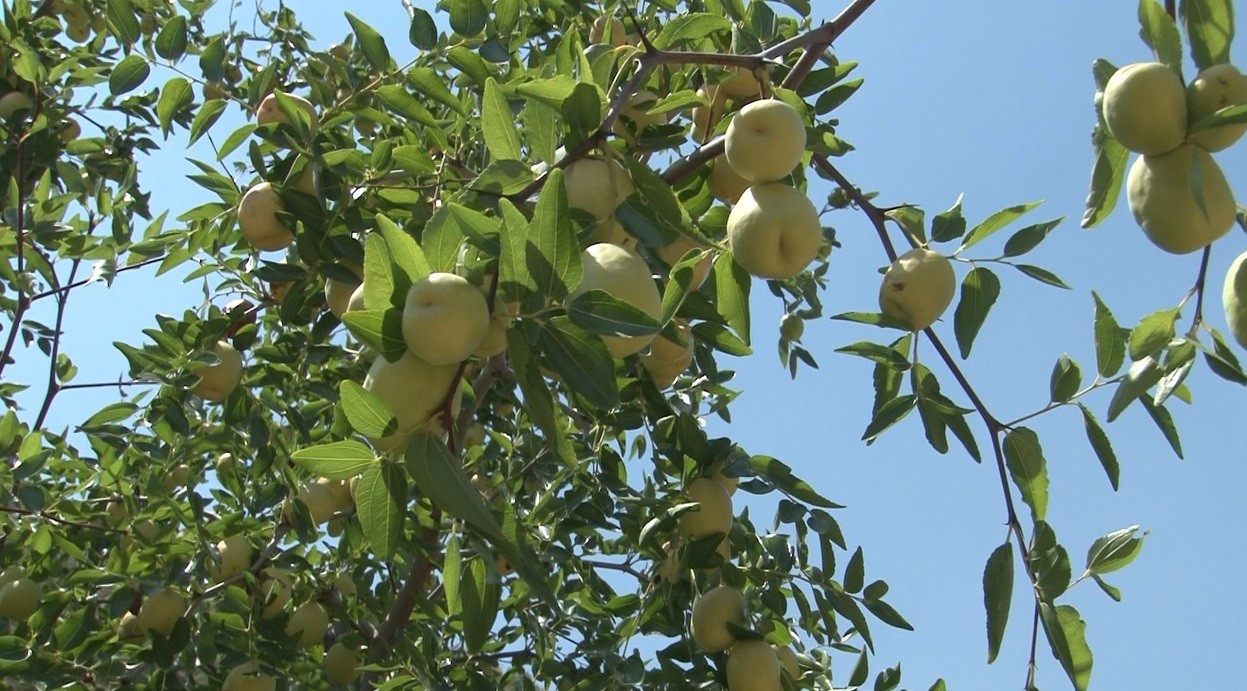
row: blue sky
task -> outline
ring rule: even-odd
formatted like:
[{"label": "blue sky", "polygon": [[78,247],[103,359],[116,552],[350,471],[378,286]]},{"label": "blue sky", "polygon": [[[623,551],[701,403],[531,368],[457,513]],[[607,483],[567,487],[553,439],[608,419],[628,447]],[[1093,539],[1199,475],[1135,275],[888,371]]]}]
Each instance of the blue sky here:
[{"label": "blue sky", "polygon": [[[1093,371],[1091,290],[1096,290],[1126,327],[1154,310],[1177,305],[1195,280],[1199,255],[1167,256],[1148,243],[1122,203],[1113,217],[1092,232],[1078,228],[1091,163],[1092,61],[1099,56],[1119,64],[1150,59],[1138,33],[1135,1],[1008,3],[981,0],[948,3],[880,1],[834,46],[842,60],[859,60],[864,88],[835,114],[856,150],[837,164],[855,185],[880,192],[880,204],[916,203],[933,215],[965,194],[964,211],[971,225],[1003,206],[1046,199],[1026,223],[1065,216],[1067,220],[1028,260],[1061,275],[1073,290],[1051,289],[1010,270],[1001,270],[1003,292],[964,369],[996,416],[1010,420],[1046,404],[1049,372],[1063,352]],[[833,349],[883,332],[826,319],[808,324],[804,341],[822,366],[791,381],[773,352],[781,306],[757,283],[753,307],[755,356],[733,362],[741,390],[730,428],[714,424],[714,434],[731,434],[749,451],[779,457],[845,509],[836,515],[851,543],[864,546],[868,577],[889,581],[889,600],[918,630],[910,634],[873,626],[880,654],[872,669],[901,661],[907,688],[924,689],[940,676],[954,689],[1022,688],[1029,640],[1030,597],[1020,582],[1016,588],[1012,622],[998,661],[988,667],[980,583],[985,559],[1005,539],[1004,513],[996,471],[954,451],[943,457],[928,448],[915,415],[868,448],[860,441],[872,395],[869,365]],[[1137,523],[1150,533],[1142,554],[1133,566],[1107,578],[1125,593],[1119,605],[1085,582],[1067,597],[1088,622],[1088,638],[1095,655],[1092,689],[1227,688],[1243,685],[1244,675],[1229,663],[1247,647],[1247,634],[1235,619],[1247,610],[1247,592],[1236,583],[1247,568],[1240,527],[1247,516],[1238,492],[1247,482],[1238,430],[1247,393],[1199,367],[1189,381],[1196,405],[1169,404],[1182,433],[1187,460],[1179,461],[1137,405],[1108,427],[1122,466],[1121,490],[1113,492],[1087,443],[1076,410],[1060,410],[1030,423],[1041,435],[1052,481],[1050,519],[1080,573],[1086,548],[1099,535]],[[203,300],[194,285],[179,289],[176,280],[162,279],[159,290],[129,274],[110,291],[99,285],[73,294],[65,347],[81,368],[78,381],[114,380],[125,368],[112,340],[138,340],[156,310],[175,314]],[[882,251],[865,217],[848,209],[828,216],[844,247],[833,255],[825,301],[828,313],[875,310]],[[142,164],[145,176],[167,169],[153,206],[186,209],[200,193],[181,177],[183,152],[178,147]],[[411,55],[401,2],[359,3],[351,10],[382,31],[399,63]],[[1214,247],[1206,313],[1214,326],[1225,329],[1218,295],[1227,265],[1247,244],[1236,230]],[[303,0],[289,3],[325,47],[349,30],[342,15]],[[65,392],[58,402],[52,425],[69,425],[110,400],[108,390]],[[1217,156],[1233,188],[1247,196],[1247,158],[1241,144]],[[1046,690],[1068,687],[1042,640],[1039,685]],[[756,525],[769,525],[777,497],[765,495],[748,501]],[[971,250],[971,259],[997,255],[1007,232]],[[1102,420],[1109,398],[1106,391],[1088,401]],[[843,3],[818,1],[816,11],[833,15]],[[956,389],[942,368],[931,363],[950,393]],[[951,322],[934,327],[951,343]],[[836,675],[843,683],[850,663],[843,660]]]}]

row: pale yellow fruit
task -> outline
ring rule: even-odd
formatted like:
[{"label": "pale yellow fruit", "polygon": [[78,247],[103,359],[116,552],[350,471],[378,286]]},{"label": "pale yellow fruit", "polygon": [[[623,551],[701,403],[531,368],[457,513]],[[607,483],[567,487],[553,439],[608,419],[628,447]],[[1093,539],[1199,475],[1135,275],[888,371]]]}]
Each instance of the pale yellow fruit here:
[{"label": "pale yellow fruit", "polygon": [[[312,482],[303,486],[297,494],[295,500],[302,502],[306,507],[313,523],[318,525],[326,522],[340,510],[341,504],[339,497],[332,486],[318,482]],[[283,513],[288,517],[293,517],[293,507],[285,507]]]},{"label": "pale yellow fruit", "polygon": [[323,662],[327,680],[334,684],[349,684],[354,682],[359,675],[357,655],[340,642],[336,642],[326,653]]},{"label": "pale yellow fruit", "polygon": [[635,186],[626,169],[613,158],[582,158],[569,165],[564,172],[564,184],[569,206],[588,212],[598,223],[589,239],[589,243],[606,242],[621,244],[630,238],[615,217],[615,211],[622,202],[635,191]]},{"label": "pale yellow fruit", "polygon": [[188,486],[190,477],[190,469],[188,465],[184,464],[179,464],[167,472],[163,479],[163,485],[167,492],[172,492],[179,488]]},{"label": "pale yellow fruit", "polygon": [[347,303],[345,313],[357,311],[361,311],[365,309],[365,289],[362,282],[353,290]]},{"label": "pale yellow fruit", "polygon": [[1112,75],[1105,87],[1103,99],[1103,116],[1110,132],[1125,148],[1142,154],[1155,155],[1171,151],[1183,142],[1187,129],[1187,105],[1185,89],[1177,73],[1160,62],[1127,64]]},{"label": "pale yellow fruit", "polygon": [[630,99],[621,113],[622,118],[630,120],[633,124],[632,131],[618,119],[612,130],[631,144],[636,142],[633,132],[640,134],[648,127],[662,124],[668,122],[671,116],[670,112],[656,113],[648,110],[659,101],[658,95],[647,89],[639,89]]},{"label": "pale yellow fruit", "polygon": [[710,251],[708,246],[703,245],[689,235],[680,234],[673,242],[658,247],[656,251],[660,258],[669,265],[673,266],[677,263],[690,251],[694,249],[703,249],[702,256],[693,267],[693,274],[689,289],[696,291],[703,285],[713,267],[714,253]]},{"label": "pale yellow fruit", "polygon": [[356,595],[357,591],[356,585],[349,573],[341,573],[334,579],[333,588],[343,597],[352,597]]},{"label": "pale yellow fruit", "polygon": [[[289,124],[289,120],[279,107],[275,94],[270,93],[264,98],[256,109],[255,120],[257,125],[263,125],[271,123]],[[308,100],[298,96],[287,94],[299,107],[308,113],[311,119],[311,128],[314,133],[318,125],[315,106]]]},{"label": "pale yellow fruit", "polygon": [[317,196],[317,191],[315,166],[309,163],[303,169],[303,171],[293,185],[292,189],[301,192],[310,196]]},{"label": "pale yellow fruit", "polygon": [[[1219,166],[1205,150],[1190,144],[1186,144],[1164,155],[1139,157],[1132,166],[1127,177],[1127,197],[1130,209],[1149,240],[1165,251],[1177,254],[1185,254],[1201,249],[1227,233],[1233,225],[1237,207],[1230,188]],[[1202,193],[1202,207],[1194,189],[1193,169],[1198,165],[1198,180]]]},{"label": "pale yellow fruit", "polygon": [[187,603],[184,597],[174,591],[165,589],[145,599],[139,611],[137,618],[137,625],[141,633],[146,633],[153,630],[166,637],[170,635],[178,620],[182,617],[186,610]]},{"label": "pale yellow fruit", "polygon": [[294,236],[290,229],[281,221],[277,214],[286,210],[285,204],[270,183],[262,182],[249,189],[243,196],[238,208],[238,221],[240,230],[245,239],[258,251],[278,251],[287,248],[293,242]]},{"label": "pale yellow fruit", "polygon": [[741,591],[733,587],[720,585],[697,598],[692,607],[691,622],[691,635],[698,648],[706,653],[717,653],[733,645],[737,641],[727,626],[729,621],[743,627],[747,625],[746,616],[746,602]]},{"label": "pale yellow fruit", "polygon": [[[582,254],[583,276],[580,284],[568,297],[568,302],[590,290],[603,290],[614,297],[635,307],[656,320],[661,316],[662,307],[660,294],[647,264],[637,253],[629,249],[608,243],[600,243],[589,246]],[[600,337],[613,358],[623,358],[642,350],[653,340],[653,336],[621,336],[608,335]]]},{"label": "pale yellow fruit", "polygon": [[236,465],[234,457],[229,453],[223,453],[218,458],[215,465],[215,469],[219,477],[227,476],[235,471]]},{"label": "pale yellow fruit", "polygon": [[432,365],[407,351],[398,361],[392,363],[380,356],[374,361],[362,386],[381,399],[397,419],[397,431],[382,439],[374,439],[374,443],[383,450],[392,452],[404,447],[408,438],[422,425],[439,412],[457,372],[457,364],[443,365]]},{"label": "pale yellow fruit", "polygon": [[214,560],[210,558],[206,565],[212,579],[216,582],[223,582],[241,574],[251,566],[252,548],[246,537],[239,535],[232,535],[217,543],[216,547],[220,558],[219,564]]},{"label": "pale yellow fruit", "polygon": [[219,362],[199,367],[194,372],[200,377],[191,390],[195,394],[208,401],[220,402],[226,399],[237,387],[241,381],[243,366],[242,356],[232,345],[225,341],[218,341],[213,348],[213,353]]},{"label": "pale yellow fruit", "polygon": [[709,141],[722,118],[725,111],[727,98],[725,93],[715,84],[698,88],[697,94],[709,102],[708,106],[695,106],[692,111],[693,126],[692,131],[692,136],[695,141],[703,144]]},{"label": "pale yellow fruit", "polygon": [[657,573],[658,578],[663,582],[672,583],[681,580],[686,576],[686,572],[682,567],[679,553],[671,542],[668,541],[663,544],[663,552],[664,556]]},{"label": "pale yellow fruit", "polygon": [[227,98],[227,93],[223,85],[218,82],[206,82],[202,88],[202,92],[204,100],[216,100]]},{"label": "pale yellow fruit", "polygon": [[79,4],[73,3],[64,3],[60,13],[67,25],[80,26],[90,26],[92,23],[92,17],[85,7]]},{"label": "pale yellow fruit", "polygon": [[752,186],[745,192],[730,213],[727,224],[728,239],[736,262],[752,275],[763,278],[788,279],[800,273],[817,256],[822,240],[822,229],[818,214],[812,203],[800,190],[781,183],[765,183]]},{"label": "pale yellow fruit", "polygon": [[736,204],[744,193],[750,186],[750,182],[740,175],[722,153],[711,162],[711,169],[707,182],[708,188],[715,198],[727,204]]},{"label": "pale yellow fruit", "polygon": [[607,43],[614,47],[619,47],[627,44],[626,28],[623,22],[617,17],[602,15],[595,20],[590,30],[589,39],[591,43]]},{"label": "pale yellow fruit", "polygon": [[8,119],[20,112],[33,110],[34,106],[34,102],[26,93],[15,91],[6,94],[0,98],[0,119]]},{"label": "pale yellow fruit", "polygon": [[90,40],[92,28],[88,22],[87,24],[68,24],[65,30],[65,35],[73,41],[77,43],[85,43]]},{"label": "pale yellow fruit", "polygon": [[888,269],[884,275],[879,295],[879,304],[883,313],[902,321],[913,331],[925,329],[937,321],[951,303],[956,292],[956,278],[949,259],[939,252],[923,248],[916,248],[900,256]]},{"label": "pale yellow fruit", "polygon": [[0,586],[26,577],[26,570],[20,566],[13,565],[0,572]]},{"label": "pale yellow fruit", "polygon": [[782,691],[780,662],[774,649],[763,640],[749,640],[736,643],[729,652],[726,667],[726,673],[729,691]]},{"label": "pale yellow fruit", "polygon": [[484,359],[498,355],[505,351],[507,347],[507,332],[515,319],[517,311],[517,306],[498,303],[490,317],[489,327],[485,337],[473,352],[473,356]]},{"label": "pale yellow fruit", "polygon": [[1247,349],[1247,252],[1243,252],[1233,261],[1227,273],[1223,289],[1223,305],[1229,330],[1239,344]]},{"label": "pale yellow fruit", "polygon": [[687,320],[675,319],[677,331],[686,344],[681,345],[660,334],[651,341],[648,352],[641,356],[641,362],[659,390],[665,389],[673,384],[676,378],[688,369],[693,359],[695,350],[695,341]]},{"label": "pale yellow fruit", "polygon": [[42,584],[21,575],[10,580],[0,587],[0,616],[12,620],[24,620],[30,617],[38,608],[42,594]]},{"label": "pale yellow fruit", "polygon": [[253,661],[237,665],[230,671],[222,685],[221,691],[276,691],[276,680],[271,676],[261,671],[258,661]]},{"label": "pale yellow fruit", "polygon": [[402,313],[402,329],[404,339],[411,353],[433,365],[446,365],[457,364],[471,355],[484,339],[489,329],[490,319],[488,304],[480,291],[465,278],[451,273],[435,272],[413,284],[409,290]]},{"label": "pale yellow fruit", "polygon": [[328,614],[320,603],[314,600],[310,600],[299,607],[292,615],[286,626],[285,633],[295,639],[296,644],[302,647],[311,647],[321,644],[328,627]]},{"label": "pale yellow fruit", "polygon": [[772,182],[787,177],[800,162],[805,151],[807,137],[803,118],[793,107],[778,99],[765,99],[747,105],[734,116],[727,129],[724,154],[731,167],[744,179],[754,183]]},{"label": "pale yellow fruit", "polygon": [[712,535],[730,531],[733,520],[733,512],[731,498],[724,486],[715,480],[703,477],[693,480],[687,489],[688,501],[699,503],[700,507],[681,514],[678,520],[680,531],[695,540]]},{"label": "pale yellow fruit", "polygon": [[782,672],[794,680],[799,679],[801,675],[800,664],[797,655],[788,645],[783,646],[772,646],[780,663]]},{"label": "pale yellow fruit", "polygon": [[118,639],[123,640],[137,638],[144,635],[139,626],[138,618],[133,612],[126,611],[118,622],[117,631]]},{"label": "pale yellow fruit", "polygon": [[61,140],[64,144],[68,144],[78,139],[81,135],[82,131],[79,123],[72,119],[66,119],[63,127],[59,135]]},{"label": "pale yellow fruit", "polygon": [[283,611],[291,596],[291,578],[287,572],[271,568],[264,579],[260,581],[258,592],[261,599],[264,604],[261,613],[261,619],[270,619],[276,617]]},{"label": "pale yellow fruit", "polygon": [[106,524],[110,527],[115,528],[123,524],[128,515],[127,510],[123,502],[117,501],[110,501],[106,506]]},{"label": "pale yellow fruit", "polygon": [[719,88],[727,98],[739,101],[746,101],[759,98],[761,94],[760,83],[751,69],[741,67],[736,69],[732,76],[725,81],[719,84]]},{"label": "pale yellow fruit", "polygon": [[[324,292],[328,308],[332,314],[340,319],[348,311],[353,294],[362,283],[349,283],[331,278],[326,279]],[[362,273],[363,267],[351,262],[345,264],[358,276]]]},{"label": "pale yellow fruit", "polygon": [[[1189,124],[1194,124],[1224,108],[1247,103],[1247,77],[1231,64],[1219,64],[1201,71],[1186,89]],[[1247,124],[1233,124],[1204,130],[1189,136],[1187,141],[1211,152],[1222,151],[1237,142],[1247,131]]]}]

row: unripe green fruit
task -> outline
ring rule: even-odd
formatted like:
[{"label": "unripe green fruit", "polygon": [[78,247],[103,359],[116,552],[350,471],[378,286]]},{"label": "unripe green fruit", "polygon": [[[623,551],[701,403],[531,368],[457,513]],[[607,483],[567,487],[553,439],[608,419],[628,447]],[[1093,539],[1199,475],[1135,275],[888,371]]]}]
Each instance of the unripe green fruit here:
[{"label": "unripe green fruit", "polygon": [[[1186,89],[1189,122],[1192,125],[1224,108],[1247,103],[1247,78],[1234,66],[1227,64],[1218,64],[1201,71]],[[1240,139],[1247,130],[1247,123],[1222,126],[1204,130],[1190,135],[1187,141],[1211,152],[1224,150]]]},{"label": "unripe green fruit", "polygon": [[956,291],[956,278],[950,262],[943,254],[924,248],[916,248],[899,257],[886,272],[880,289],[879,304],[884,314],[901,320],[914,332],[931,326],[943,313],[951,303]]},{"label": "unripe green fruit", "polygon": [[1229,330],[1235,339],[1242,347],[1247,348],[1247,251],[1237,257],[1231,265],[1225,280],[1222,297],[1224,309]]},{"label": "unripe green fruit", "polygon": [[733,587],[721,585],[700,596],[693,605],[691,619],[691,636],[699,649],[709,654],[728,649],[736,640],[727,626],[729,621],[743,627],[747,624],[745,615],[746,603],[741,591]]},{"label": "unripe green fruit", "polygon": [[780,333],[783,338],[790,341],[799,341],[803,335],[804,331],[804,320],[792,313],[785,313],[781,319],[780,326]]},{"label": "unripe green fruit", "polygon": [[[1230,188],[1219,166],[1205,150],[1190,144],[1184,144],[1172,152],[1158,156],[1144,156],[1137,159],[1130,169],[1127,179],[1127,198],[1132,213],[1148,238],[1161,249],[1176,254],[1185,254],[1201,249],[1227,233],[1234,223],[1237,208]],[[1194,187],[1196,165],[1202,194],[1202,208]]]},{"label": "unripe green fruit", "polygon": [[1156,155],[1171,151],[1183,142],[1187,129],[1187,104],[1185,88],[1176,72],[1160,62],[1129,64],[1119,69],[1106,84],[1103,101],[1103,114],[1110,133],[1127,149],[1143,154]]},{"label": "unripe green fruit", "polygon": [[9,581],[0,587],[0,616],[11,620],[20,621],[29,618],[38,608],[42,594],[42,585],[22,575]]},{"label": "unripe green fruit", "polygon": [[699,503],[701,507],[681,514],[678,520],[681,532],[695,540],[716,534],[730,532],[733,520],[732,499],[722,484],[712,478],[698,478],[690,483],[687,492],[689,501]]}]

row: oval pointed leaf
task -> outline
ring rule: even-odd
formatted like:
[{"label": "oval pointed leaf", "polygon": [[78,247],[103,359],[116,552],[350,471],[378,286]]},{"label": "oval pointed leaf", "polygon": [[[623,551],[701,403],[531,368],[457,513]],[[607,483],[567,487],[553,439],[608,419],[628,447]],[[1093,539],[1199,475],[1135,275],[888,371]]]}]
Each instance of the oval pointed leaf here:
[{"label": "oval pointed leaf", "polygon": [[1049,484],[1045,461],[1038,437],[1034,431],[1024,427],[1019,427],[1008,433],[1004,438],[1003,449],[1007,466],[1014,483],[1018,488],[1025,503],[1030,507],[1033,518],[1037,521],[1043,520],[1046,514]]},{"label": "oval pointed leaf", "polygon": [[352,440],[314,445],[297,450],[290,456],[294,462],[319,477],[333,479],[343,479],[357,476],[376,465],[377,457],[366,444]]},{"label": "oval pointed leaf", "polygon": [[141,85],[150,73],[150,68],[146,60],[138,54],[131,54],[119,62],[114,66],[108,78],[110,93],[115,96],[125,94]]},{"label": "oval pointed leaf", "polygon": [[1013,552],[1011,543],[1007,542],[995,549],[988,559],[983,577],[984,600],[988,645],[988,663],[993,663],[999,652],[1007,626],[1011,603],[1014,578]]},{"label": "oval pointed leaf", "polygon": [[350,13],[344,13],[358,40],[359,47],[363,52],[365,57],[376,69],[384,71],[389,69],[391,58],[385,41],[380,33],[364,22]]},{"label": "oval pointed leaf", "polygon": [[976,267],[967,274],[962,284],[961,298],[955,310],[954,321],[955,336],[963,359],[969,356],[974,341],[989,312],[999,296],[1000,282],[997,276],[990,270],[982,267]]},{"label": "oval pointed leaf", "polygon": [[344,412],[351,426],[356,432],[372,438],[380,438],[393,431],[397,423],[393,414],[380,399],[354,381],[344,380],[338,385]]}]

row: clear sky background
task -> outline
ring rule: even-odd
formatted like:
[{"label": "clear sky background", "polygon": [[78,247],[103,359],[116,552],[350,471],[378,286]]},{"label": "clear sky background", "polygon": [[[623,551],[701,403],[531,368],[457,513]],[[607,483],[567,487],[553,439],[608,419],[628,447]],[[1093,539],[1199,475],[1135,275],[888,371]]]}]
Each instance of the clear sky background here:
[{"label": "clear sky background", "polygon": [[[998,419],[1011,420],[1045,405],[1052,363],[1065,352],[1093,374],[1091,290],[1096,289],[1124,326],[1181,300],[1196,278],[1199,255],[1167,256],[1147,242],[1124,206],[1094,232],[1078,228],[1091,167],[1092,61],[1099,56],[1118,64],[1151,59],[1137,35],[1136,2],[1064,0],[1040,4],[972,0],[950,3],[879,0],[835,46],[841,60],[858,60],[866,86],[839,111],[840,135],[858,148],[837,164],[861,188],[880,191],[879,204],[914,203],[931,215],[952,205],[961,193],[970,224],[1003,207],[1040,198],[1047,201],[1020,225],[1064,216],[1067,220],[1027,261],[1057,272],[1073,290],[1058,291],[1002,267],[1003,292],[965,367],[968,376]],[[888,599],[917,629],[909,634],[872,622],[879,654],[871,669],[902,662],[906,689],[925,689],[938,677],[963,690],[1021,689],[1025,673],[1032,601],[1022,581],[1016,586],[1012,620],[998,662],[987,666],[981,579],[986,557],[1007,536],[996,470],[954,450],[942,457],[928,447],[915,414],[868,448],[861,441],[872,397],[869,363],[832,351],[856,340],[890,338],[885,332],[826,319],[808,324],[804,342],[822,366],[790,380],[774,349],[781,306],[759,282],[754,289],[754,356],[733,362],[741,395],[729,427],[712,422],[712,433],[731,435],[751,452],[778,456],[845,509],[836,514],[850,543],[864,545],[868,579],[882,578],[892,586]],[[1119,605],[1086,582],[1063,599],[1081,610],[1095,659],[1092,689],[1238,688],[1247,680],[1236,664],[1247,644],[1240,618],[1246,612],[1243,487],[1247,485],[1241,427],[1247,392],[1210,374],[1201,363],[1189,380],[1196,404],[1169,403],[1183,437],[1186,461],[1179,461],[1137,404],[1108,428],[1122,466],[1121,490],[1114,493],[1090,449],[1077,410],[1060,410],[1031,423],[1041,436],[1052,482],[1049,520],[1070,552],[1076,576],[1094,538],[1137,523],[1150,534],[1136,564],[1107,578],[1125,593]],[[110,290],[98,285],[73,293],[64,348],[80,367],[79,382],[115,380],[126,367],[112,340],[140,341],[154,311],[175,314],[201,304],[202,292],[167,275],[155,286],[139,274],[126,274]],[[847,209],[827,217],[845,248],[834,253],[825,302],[828,313],[877,310],[878,268],[887,260],[865,216]],[[206,196],[182,175],[191,170],[180,142],[139,165],[148,184],[161,178],[152,207],[184,211]],[[401,2],[352,3],[351,10],[385,34],[399,63],[413,56]],[[325,48],[349,31],[338,6],[302,0],[288,2]],[[1219,294],[1227,265],[1247,244],[1237,229],[1214,246],[1206,315],[1224,330]],[[113,398],[109,389],[62,393],[49,424],[72,425]],[[1247,143],[1217,155],[1233,188],[1247,198]],[[1044,689],[1069,688],[1042,639],[1039,684]],[[757,525],[769,525],[777,495],[747,500]],[[43,364],[30,352],[22,354],[21,381],[42,381]],[[998,255],[1008,232],[973,248],[970,259]],[[816,13],[830,18],[848,3],[815,1]],[[931,363],[955,401],[966,402],[944,369]],[[1107,390],[1088,401],[1102,421],[1109,397]],[[842,657],[835,676],[843,684],[852,663]],[[934,327],[952,345],[951,319]],[[829,190],[820,180],[810,193],[817,200]],[[981,448],[989,447],[981,425],[974,424]]]}]

